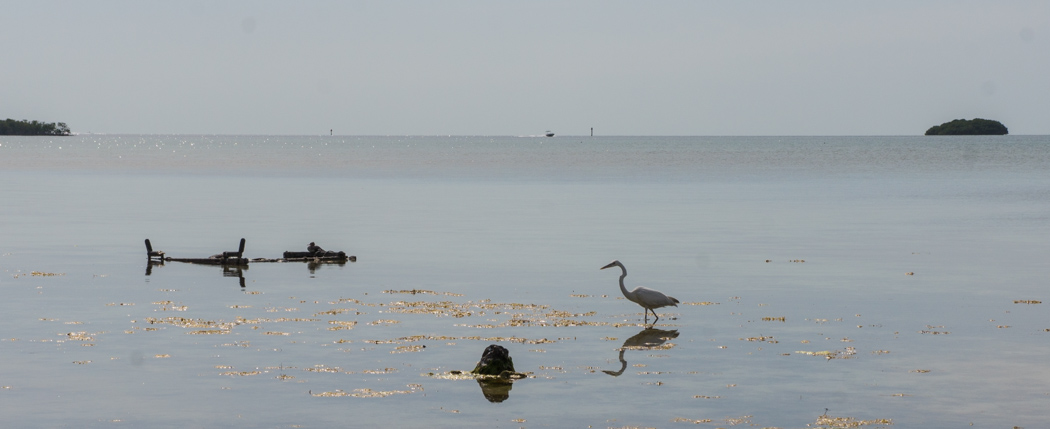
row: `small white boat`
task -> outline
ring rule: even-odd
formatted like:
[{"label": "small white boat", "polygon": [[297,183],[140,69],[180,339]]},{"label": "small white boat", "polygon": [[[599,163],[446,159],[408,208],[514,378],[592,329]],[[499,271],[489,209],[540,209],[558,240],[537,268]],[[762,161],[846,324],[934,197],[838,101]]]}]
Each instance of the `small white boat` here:
[{"label": "small white boat", "polygon": [[546,137],[552,137],[556,134],[550,131],[547,131],[545,134]]}]

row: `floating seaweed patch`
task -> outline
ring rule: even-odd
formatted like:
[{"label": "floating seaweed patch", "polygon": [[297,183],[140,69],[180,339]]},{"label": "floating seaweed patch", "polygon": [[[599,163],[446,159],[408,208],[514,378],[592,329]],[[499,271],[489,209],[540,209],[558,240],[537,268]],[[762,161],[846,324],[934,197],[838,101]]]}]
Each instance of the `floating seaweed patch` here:
[{"label": "floating seaweed patch", "polygon": [[74,364],[83,365],[91,363],[93,361],[88,360],[84,360],[82,361],[73,361]]},{"label": "floating seaweed patch", "polygon": [[390,325],[402,323],[400,321],[396,320],[386,319],[388,320],[381,319],[379,320],[373,321],[368,323],[368,325],[374,326],[383,325]]},{"label": "floating seaweed patch", "polygon": [[332,326],[326,329],[334,331],[343,330],[348,330],[352,329],[358,323],[355,321],[343,321],[331,320],[327,322]]},{"label": "floating seaweed patch", "polygon": [[133,306],[136,304],[132,303],[109,303],[105,305],[108,306]]},{"label": "floating seaweed patch", "polygon": [[64,273],[52,273],[48,272],[32,271],[30,274],[33,276],[44,277],[63,276],[66,274]]},{"label": "floating seaweed patch", "polygon": [[156,358],[169,358],[172,356],[169,354],[157,354],[153,357]]},{"label": "floating seaweed patch", "polygon": [[281,374],[275,377],[276,378],[282,380],[290,380],[295,378],[294,376],[283,374]]},{"label": "floating seaweed patch", "polygon": [[392,354],[404,353],[411,352],[421,352],[427,346],[423,345],[412,345],[408,346],[398,346],[393,350],[389,352]]},{"label": "floating seaweed patch", "polygon": [[1042,302],[1043,301],[1035,300],[1014,300],[1015,305],[1016,304],[1041,304]]},{"label": "floating seaweed patch", "polygon": [[458,340],[460,337],[442,336],[416,335],[414,336],[402,337],[398,338],[399,341],[410,342],[425,340],[443,341],[452,340]]},{"label": "floating seaweed patch", "polygon": [[918,369],[914,370],[910,370],[909,372],[916,373],[930,373],[931,371],[932,370],[924,369]]},{"label": "floating seaweed patch", "polygon": [[851,417],[833,417],[826,414],[817,417],[814,425],[822,428],[831,429],[839,429],[854,428],[863,426],[882,425],[893,425],[892,420],[890,419],[883,419],[861,420]]},{"label": "floating seaweed patch", "polygon": [[381,293],[394,294],[409,294],[413,295],[420,294],[424,294],[437,295],[437,292],[426,290],[414,289],[409,290],[385,290]]},{"label": "floating seaweed patch", "polygon": [[786,322],[786,317],[782,316],[778,316],[780,317],[764,317],[763,316],[762,321],[771,321]]},{"label": "floating seaweed patch", "polygon": [[451,380],[473,380],[478,378],[478,376],[474,374],[467,372],[454,370],[448,372],[442,373],[438,373],[430,372],[422,375],[428,377],[440,379]]},{"label": "floating seaweed patch", "polygon": [[77,341],[92,341],[95,339],[91,335],[83,331],[78,332],[71,332],[64,334],[68,340]]},{"label": "floating seaweed patch", "polygon": [[328,367],[324,365],[316,365],[313,367],[303,369],[308,372],[329,373],[339,373],[343,371],[338,367]]},{"label": "floating seaweed patch", "polygon": [[377,304],[371,303],[366,303],[360,300],[353,298],[341,298],[334,302],[329,302],[329,304],[336,305],[342,303],[352,303],[365,306],[372,307],[378,306]]},{"label": "floating seaweed patch", "polygon": [[275,331],[268,331],[264,333],[264,335],[279,336],[288,336],[291,334],[290,333]]},{"label": "floating seaweed patch", "polygon": [[515,342],[523,344],[542,344],[555,343],[556,341],[545,338],[539,339],[531,339],[516,337],[489,337],[483,339],[484,341],[501,342],[499,341]]},{"label": "floating seaweed patch", "polygon": [[233,328],[234,324],[226,322],[214,321],[199,319],[191,319],[182,317],[172,316],[171,317],[157,318],[149,317],[145,320],[149,325],[165,324],[183,328],[206,329],[219,329],[228,330]]},{"label": "floating seaweed patch", "polygon": [[702,424],[711,423],[714,421],[710,419],[691,419],[679,417],[673,419],[672,422],[679,423],[683,423]]},{"label": "floating seaweed patch", "polygon": [[471,304],[458,304],[450,301],[430,302],[423,301],[413,302],[398,301],[387,307],[387,312],[409,314],[431,314],[440,317],[450,317],[461,318],[475,315],[471,310]]},{"label": "floating seaweed patch", "polygon": [[229,334],[231,330],[219,329],[205,329],[203,330],[197,330],[188,332],[187,334],[192,335],[220,335]]},{"label": "floating seaweed patch", "polygon": [[722,397],[720,396],[716,396],[698,395],[694,395],[693,398],[696,399],[719,399]]},{"label": "floating seaweed patch", "polygon": [[314,314],[314,316],[329,315],[336,315],[350,312],[354,312],[360,315],[360,313],[352,309],[341,308],[339,309],[335,309],[324,311],[319,312]]},{"label": "floating seaweed patch", "polygon": [[755,337],[741,338],[741,340],[745,340],[749,342],[762,342],[771,343],[775,344],[780,342],[771,336],[758,336],[760,337]]},{"label": "floating seaweed patch", "polygon": [[935,329],[943,329],[944,327],[943,325],[937,326],[927,325],[925,330],[921,330],[919,334],[942,335],[946,335],[951,333],[948,331],[939,331]]},{"label": "floating seaweed patch", "polygon": [[798,354],[824,357],[829,360],[834,359],[849,359],[855,357],[856,353],[856,349],[852,347],[847,347],[843,350],[831,351],[797,351],[794,353]]},{"label": "floating seaweed patch", "polygon": [[718,305],[720,303],[714,302],[710,302],[705,301],[701,302],[691,302],[683,303],[683,305],[700,306],[714,305]]},{"label": "floating seaweed patch", "polygon": [[397,372],[397,369],[388,367],[388,368],[377,369],[367,370],[361,371],[361,373],[368,374],[388,374]]},{"label": "floating seaweed patch", "polygon": [[309,392],[313,397],[346,397],[369,398],[380,398],[394,395],[407,394],[423,391],[422,385],[416,384],[410,384],[408,390],[377,391],[367,388],[356,389],[352,392],[346,392],[342,390],[335,390],[337,391],[315,393]]},{"label": "floating seaweed patch", "polygon": [[252,376],[261,374],[260,371],[228,371],[227,372],[223,372],[218,375],[231,376]]},{"label": "floating seaweed patch", "polygon": [[411,290],[385,290],[381,293],[394,294],[409,294],[413,295],[420,294],[438,295],[453,296],[465,296],[462,294],[447,292],[438,292],[427,290],[413,289]]},{"label": "floating seaweed patch", "polygon": [[252,306],[250,305],[230,305],[229,308],[234,309],[248,308],[252,308]]}]

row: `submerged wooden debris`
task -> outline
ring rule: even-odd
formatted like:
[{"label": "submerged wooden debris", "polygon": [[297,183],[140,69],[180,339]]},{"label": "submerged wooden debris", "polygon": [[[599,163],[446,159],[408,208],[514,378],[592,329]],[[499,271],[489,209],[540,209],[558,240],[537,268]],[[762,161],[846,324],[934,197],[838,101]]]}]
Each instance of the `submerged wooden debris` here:
[{"label": "submerged wooden debris", "polygon": [[246,240],[242,237],[237,251],[225,251],[208,257],[198,258],[178,258],[166,256],[165,252],[154,250],[148,237],[145,241],[147,256],[149,263],[178,262],[211,265],[246,267],[250,262],[263,263],[296,262],[321,263],[335,263],[356,262],[357,256],[349,255],[342,251],[326,251],[310,242],[310,251],[305,252],[285,251],[281,258],[258,258],[250,259],[243,256]]}]

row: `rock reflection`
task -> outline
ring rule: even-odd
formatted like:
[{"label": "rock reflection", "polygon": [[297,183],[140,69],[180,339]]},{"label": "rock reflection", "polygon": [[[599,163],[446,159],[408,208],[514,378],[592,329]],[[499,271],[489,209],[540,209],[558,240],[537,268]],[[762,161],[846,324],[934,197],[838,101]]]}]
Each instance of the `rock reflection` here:
[{"label": "rock reflection", "polygon": [[499,403],[509,399],[510,392],[513,386],[513,382],[510,380],[505,380],[493,377],[493,378],[478,379],[477,381],[486,400],[493,403]]},{"label": "rock reflection", "polygon": [[634,350],[649,350],[663,346],[668,340],[677,338],[679,334],[677,330],[664,330],[649,327],[644,329],[633,336],[624,341],[623,345],[619,350],[618,358],[621,364],[621,368],[616,371],[603,370],[603,372],[615,377],[621,375],[626,370],[627,362],[624,357],[625,351],[629,349]]}]

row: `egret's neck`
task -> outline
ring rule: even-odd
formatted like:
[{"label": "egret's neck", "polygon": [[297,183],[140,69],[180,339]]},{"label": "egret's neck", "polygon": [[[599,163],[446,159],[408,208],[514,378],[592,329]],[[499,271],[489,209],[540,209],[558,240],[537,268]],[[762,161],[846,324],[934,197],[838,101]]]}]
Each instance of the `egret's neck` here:
[{"label": "egret's neck", "polygon": [[620,277],[619,278],[619,284],[621,291],[625,297],[631,298],[630,297],[630,295],[624,284],[624,278],[626,277],[627,273],[625,268],[621,265],[620,267],[622,271],[622,273]]}]

